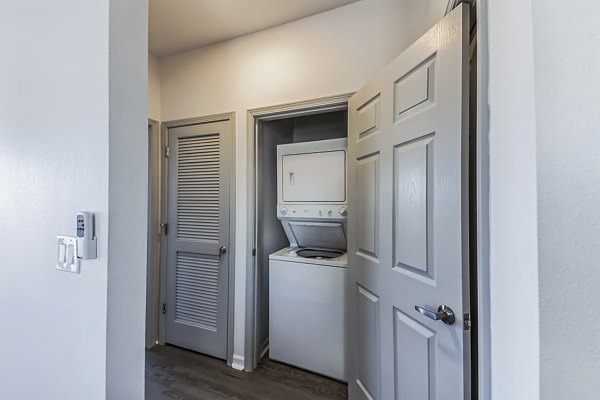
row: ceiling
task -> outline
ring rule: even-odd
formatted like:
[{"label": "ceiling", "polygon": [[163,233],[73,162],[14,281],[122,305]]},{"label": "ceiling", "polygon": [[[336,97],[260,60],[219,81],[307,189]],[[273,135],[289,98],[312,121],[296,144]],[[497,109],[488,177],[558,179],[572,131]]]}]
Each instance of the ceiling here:
[{"label": "ceiling", "polygon": [[149,51],[159,57],[175,54],[198,48],[289,22],[345,5],[359,0],[149,0]]}]

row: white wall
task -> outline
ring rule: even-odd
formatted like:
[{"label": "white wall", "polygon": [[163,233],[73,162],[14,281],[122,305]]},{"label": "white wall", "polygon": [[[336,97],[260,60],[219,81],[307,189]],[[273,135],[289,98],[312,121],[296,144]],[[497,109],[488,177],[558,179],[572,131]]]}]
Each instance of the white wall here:
[{"label": "white wall", "polygon": [[146,275],[147,265],[148,171],[148,125],[147,78],[148,58],[147,48],[148,6],[147,0],[110,0],[109,119],[110,126],[109,139],[109,256],[107,289],[108,293],[107,306],[106,398],[110,400],[144,400]]},{"label": "white wall", "polygon": [[353,4],[264,31],[195,51],[161,59],[162,117],[163,121],[235,111],[237,115],[236,247],[234,352],[239,363],[244,353],[246,259],[247,255],[246,236],[247,221],[246,208],[246,113],[248,109],[351,92],[359,89],[377,71],[386,65],[444,15],[446,2],[438,0],[364,0]]},{"label": "white wall", "polygon": [[[109,46],[109,0],[2,1],[0,16],[0,168],[0,310],[0,396],[4,399],[93,400],[105,399],[107,285],[109,129],[109,88],[108,84]],[[96,212],[96,233],[98,237],[98,259],[83,262],[80,276],[56,270],[56,235],[75,234],[75,215],[80,209]]]},{"label": "white wall", "polygon": [[600,2],[593,0],[577,1],[565,16],[565,2],[556,0],[533,0],[533,31],[535,62],[535,81],[537,136],[539,262],[540,266],[541,396],[545,399],[597,399],[600,392],[600,346],[598,342],[600,327],[597,308],[600,282],[600,82],[597,76],[600,69]]},{"label": "white wall", "polygon": [[159,59],[154,55],[148,52],[148,118],[152,119],[159,122],[161,121],[161,92],[160,69]]},{"label": "white wall", "polygon": [[489,135],[490,205],[490,294],[492,399],[530,400],[539,399],[539,315],[538,292],[537,211],[536,176],[536,144],[534,86],[533,45],[531,26],[531,2],[520,0],[488,1],[489,57],[489,84],[490,130]]},{"label": "white wall", "polygon": [[492,377],[493,399],[532,399],[596,399],[600,390],[600,348],[597,343],[600,321],[595,315],[600,275],[599,263],[600,214],[597,209],[600,202],[600,137],[597,132],[600,121],[600,83],[595,77],[600,69],[600,27],[596,21],[600,11],[600,3],[590,0],[579,2],[564,15],[564,2],[556,0],[513,0],[502,2],[489,2],[490,106],[491,257]]},{"label": "white wall", "polygon": [[[87,0],[33,1],[26,2],[2,2],[0,17],[0,94],[0,226],[0,316],[2,323],[0,334],[0,397],[4,399],[47,400],[143,399],[146,241],[147,106],[146,102],[147,34],[147,0],[127,1]],[[56,270],[56,235],[75,234],[75,217],[78,210],[92,211],[96,216],[98,259],[83,261],[79,275]]]}]

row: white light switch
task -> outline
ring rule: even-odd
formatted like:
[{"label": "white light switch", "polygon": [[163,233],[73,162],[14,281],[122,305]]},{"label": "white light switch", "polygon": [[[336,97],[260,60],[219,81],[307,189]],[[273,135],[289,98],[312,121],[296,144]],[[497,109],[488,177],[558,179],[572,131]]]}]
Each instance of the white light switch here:
[{"label": "white light switch", "polygon": [[72,264],[73,264],[77,257],[75,251],[75,247],[73,244],[69,244],[67,247],[67,263]]},{"label": "white light switch", "polygon": [[58,244],[59,248],[58,263],[65,263],[66,261],[66,252],[67,248],[65,244],[61,243]]},{"label": "white light switch", "polygon": [[80,273],[80,261],[78,257],[78,246],[77,237],[71,236],[57,236],[57,261],[56,268],[63,271],[75,273]]}]

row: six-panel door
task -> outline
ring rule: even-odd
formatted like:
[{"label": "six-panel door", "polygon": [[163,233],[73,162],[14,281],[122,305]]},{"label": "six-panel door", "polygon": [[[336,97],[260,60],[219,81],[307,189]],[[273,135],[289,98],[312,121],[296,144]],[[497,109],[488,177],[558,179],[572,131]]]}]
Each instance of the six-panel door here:
[{"label": "six-panel door", "polygon": [[[350,185],[349,244],[350,269],[349,306],[349,393],[351,399],[451,400],[469,398],[465,372],[468,368],[468,336],[463,327],[463,314],[468,312],[468,244],[468,171],[467,90],[468,8],[464,5],[457,8],[412,45],[349,101],[349,181]],[[429,319],[415,310],[416,305],[436,312],[441,304],[450,306],[457,316],[453,326]]]}]

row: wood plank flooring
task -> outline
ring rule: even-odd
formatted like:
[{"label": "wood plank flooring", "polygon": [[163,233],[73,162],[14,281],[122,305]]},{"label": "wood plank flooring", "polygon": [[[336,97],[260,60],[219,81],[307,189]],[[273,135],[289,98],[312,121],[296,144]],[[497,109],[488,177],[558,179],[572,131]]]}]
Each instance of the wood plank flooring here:
[{"label": "wood plank flooring", "polygon": [[146,351],[146,400],[161,400],[165,399],[188,400],[330,400],[347,399],[347,385],[312,373],[263,358],[256,370],[251,373],[237,371],[226,365],[225,361],[206,356],[170,345],[156,346]]}]

